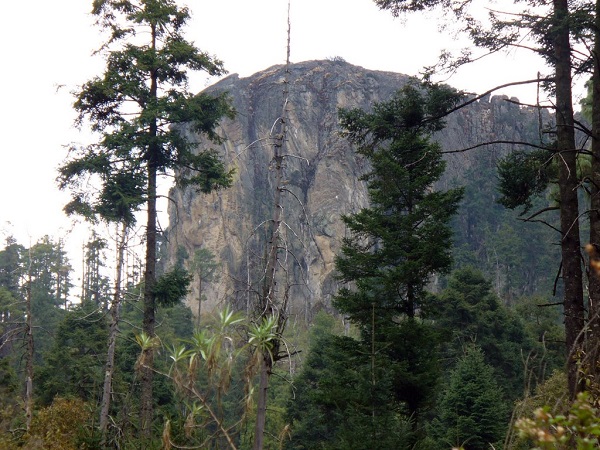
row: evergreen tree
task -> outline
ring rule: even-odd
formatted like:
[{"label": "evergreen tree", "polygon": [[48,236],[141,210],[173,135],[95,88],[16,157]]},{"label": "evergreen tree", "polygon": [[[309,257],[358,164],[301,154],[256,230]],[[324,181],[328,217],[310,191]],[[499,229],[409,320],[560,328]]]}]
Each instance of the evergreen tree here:
[{"label": "evergreen tree", "polygon": [[102,274],[102,269],[105,269],[104,259],[106,258],[105,253],[107,246],[106,240],[102,238],[92,230],[92,235],[85,247],[82,290],[82,303],[89,301],[106,310],[110,302],[110,282],[109,278]]},{"label": "evergreen tree", "polygon": [[[72,268],[60,241],[56,241],[49,236],[45,236],[26,250],[23,246],[17,273],[18,290],[15,297],[19,302],[19,307],[22,311],[26,310],[26,303],[30,301],[32,331],[32,336],[35,340],[35,359],[37,364],[42,363],[43,355],[52,346],[52,340],[48,336],[53,336],[68,306],[69,291],[72,286],[70,279]],[[20,326],[26,326],[25,321],[21,321]],[[28,317],[24,312],[23,316]]]},{"label": "evergreen tree", "polygon": [[367,113],[361,110],[341,111],[341,121],[351,142],[357,145],[357,153],[369,160],[373,169],[361,178],[367,182],[371,206],[353,215],[342,217],[352,235],[343,240],[342,255],[335,261],[342,282],[357,282],[357,290],[342,289],[336,299],[336,305],[353,320],[365,325],[370,323],[371,303],[375,302],[376,315],[389,318],[401,314],[413,318],[425,300],[425,287],[434,273],[448,270],[451,259],[451,230],[448,223],[455,212],[462,195],[462,189],[453,189],[443,192],[434,190],[433,186],[443,173],[445,166],[439,145],[430,141],[430,135],[444,126],[438,117],[460,98],[451,88],[410,83],[398,92],[391,101],[375,105],[373,113]]},{"label": "evergreen tree", "polygon": [[[7,239],[7,248],[0,253],[0,278],[5,285],[0,287],[0,355],[12,357],[21,375],[24,361],[23,381],[25,385],[24,394],[26,429],[29,430],[33,414],[34,363],[40,363],[42,355],[52,341],[47,336],[52,336],[60,319],[68,306],[67,302],[70,285],[70,274],[71,268],[60,240],[56,243],[46,236],[28,249],[20,246],[11,238]],[[13,345],[22,338],[24,345]]]},{"label": "evergreen tree", "polygon": [[413,447],[410,443],[410,427],[409,418],[389,405],[394,374],[386,358],[376,355],[373,360],[368,345],[352,338],[327,334],[315,339],[302,369],[294,383],[295,395],[288,405],[287,414],[291,424],[292,437],[288,449],[351,449],[355,450],[388,449],[407,449]]},{"label": "evergreen tree", "polygon": [[77,306],[66,314],[59,326],[51,349],[44,357],[45,362],[38,375],[40,401],[45,405],[50,405],[56,396],[63,397],[76,397],[86,401],[95,401],[99,396],[102,384],[104,363],[106,358],[106,352],[105,347],[108,334],[105,317],[91,301]]},{"label": "evergreen tree", "polygon": [[[445,52],[440,64],[430,68],[429,75],[436,69],[449,69],[453,71],[462,65],[480,59],[482,55],[472,55],[477,48],[493,53],[506,49],[526,49],[541,57],[553,73],[544,80],[530,80],[517,83],[538,83],[548,92],[555,114],[555,123],[547,129],[540,129],[540,136],[550,136],[550,142],[530,142],[525,146],[541,148],[546,155],[543,161],[556,160],[560,219],[561,272],[564,289],[564,309],[566,348],[570,355],[582,355],[585,315],[580,233],[579,224],[580,216],[578,190],[581,184],[577,176],[578,148],[575,137],[576,123],[574,116],[572,87],[574,75],[594,69],[594,100],[600,95],[600,78],[596,54],[600,45],[600,35],[595,20],[600,21],[600,1],[592,2],[523,0],[518,7],[508,12],[490,9],[487,24],[483,24],[479,18],[479,3],[468,0],[373,0],[379,7],[397,14],[441,8],[452,13],[452,18],[474,45],[454,57]],[[597,176],[600,172],[600,158],[593,157],[593,169],[590,242],[600,246],[600,221],[595,211],[600,210]],[[578,390],[583,388],[582,380],[578,379],[578,370],[575,358],[569,358],[568,363],[569,396],[574,399]],[[595,308],[600,297],[600,278],[591,277],[589,287],[592,316],[596,315]],[[598,356],[596,351],[600,337],[600,320],[591,322],[593,358],[589,366],[595,367]],[[596,128],[600,127],[600,107],[596,107],[593,116],[593,130],[588,136],[594,137],[592,154],[600,154]],[[574,48],[573,42],[582,43],[581,47],[592,50],[588,56]],[[536,221],[544,220],[543,209],[536,214]],[[600,102],[594,101],[593,105],[598,106]]]},{"label": "evergreen tree", "polygon": [[68,303],[69,292],[72,285],[70,281],[71,266],[68,260],[61,240],[55,241],[48,236],[45,236],[26,252],[23,263],[25,272],[32,277],[33,314],[42,317],[41,310],[50,306],[68,308]]},{"label": "evergreen tree", "polygon": [[0,358],[4,357],[8,355],[14,343],[15,338],[20,334],[21,327],[24,320],[24,315],[22,302],[18,301],[9,290],[0,285]]},{"label": "evergreen tree", "polygon": [[371,163],[372,170],[361,178],[367,182],[371,206],[342,219],[352,234],[343,240],[342,254],[336,261],[339,279],[348,285],[339,291],[334,300],[335,306],[361,328],[362,343],[372,354],[388,358],[392,373],[391,392],[394,401],[388,407],[397,409],[403,404],[416,422],[419,412],[433,396],[437,374],[436,340],[432,328],[423,320],[428,304],[427,284],[435,273],[447,272],[451,262],[452,233],[449,222],[456,210],[462,195],[462,190],[435,191],[434,184],[443,172],[445,166],[439,145],[430,141],[430,135],[444,126],[439,117],[459,100],[459,95],[448,87],[413,83],[406,84],[389,102],[374,105],[372,113],[356,110],[341,112],[341,121],[351,142],[357,145],[357,152]]},{"label": "evergreen tree", "polygon": [[449,386],[441,398],[439,409],[439,420],[433,422],[434,434],[441,434],[439,449],[446,449],[451,446],[464,448],[466,450],[486,450],[490,448],[490,444],[495,444],[504,436],[508,415],[508,410],[503,403],[501,391],[495,380],[492,368],[485,363],[482,350],[471,346],[460,360],[455,368],[451,373]]},{"label": "evergreen tree", "polygon": [[523,362],[525,357],[534,349],[534,344],[526,332],[522,319],[511,310],[501,304],[500,300],[491,290],[491,285],[478,270],[470,268],[464,268],[454,272],[450,278],[448,286],[436,299],[434,309],[435,325],[443,335],[442,359],[447,362],[444,369],[451,370],[463,353],[465,347],[473,343],[481,348],[486,363],[490,365],[505,391],[506,399],[512,401],[521,396],[525,387]]},{"label": "evergreen tree", "polygon": [[196,322],[196,326],[200,328],[201,316],[201,307],[203,299],[203,283],[214,281],[218,276],[216,271],[219,266],[210,250],[203,248],[195,250],[192,260],[190,264],[191,268],[191,273],[197,277],[198,295],[198,302]]},{"label": "evergreen tree", "polygon": [[[157,214],[157,177],[164,173],[175,173],[178,184],[195,186],[204,193],[231,184],[231,173],[226,171],[217,153],[211,149],[200,150],[181,133],[181,125],[188,123],[197,131],[219,140],[214,131],[221,118],[233,115],[225,94],[212,96],[206,94],[192,95],[187,90],[188,70],[203,71],[211,75],[221,75],[224,70],[221,62],[200,51],[183,37],[182,30],[189,18],[189,9],[178,7],[174,0],[94,0],[92,13],[98,18],[98,24],[109,33],[109,39],[102,49],[106,54],[106,68],[102,76],[96,77],[82,86],[74,105],[81,125],[88,119],[92,130],[102,135],[98,143],[82,149],[73,149],[73,158],[60,168],[59,184],[62,188],[73,188],[73,199],[65,210],[86,215],[103,211],[105,206],[111,212],[117,199],[125,210],[117,212],[120,218],[133,213],[144,204],[147,208],[143,330],[150,337],[154,337],[156,300],[154,286],[156,279]],[[152,373],[153,349],[144,350],[145,367],[142,372],[142,387],[141,430],[144,437],[149,438],[152,420]],[[85,190],[86,179],[90,177],[100,185],[95,194]]]},{"label": "evergreen tree", "polygon": [[25,249],[22,245],[18,244],[14,238],[10,237],[6,241],[6,245],[4,249],[0,251],[0,358],[11,355],[15,342],[22,337],[23,328],[25,321],[25,306],[22,300],[21,278],[23,275],[23,262]]},{"label": "evergreen tree", "polygon": [[22,245],[18,244],[16,240],[12,237],[7,237],[4,249],[0,253],[0,286],[1,286],[7,289],[15,296],[20,295],[20,278],[23,274],[23,264],[25,249]]}]

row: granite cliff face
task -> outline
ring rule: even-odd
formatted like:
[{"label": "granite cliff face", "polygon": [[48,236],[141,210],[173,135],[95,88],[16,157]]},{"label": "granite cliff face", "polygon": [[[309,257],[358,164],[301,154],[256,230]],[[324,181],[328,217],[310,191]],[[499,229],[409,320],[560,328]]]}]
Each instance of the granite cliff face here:
[{"label": "granite cliff face", "polygon": [[[367,70],[341,61],[311,61],[292,65],[289,74],[288,128],[284,174],[286,191],[282,205],[286,239],[280,274],[288,283],[292,314],[310,317],[316,308],[329,307],[338,285],[334,277],[334,259],[346,230],[339,216],[355,212],[368,204],[365,185],[357,179],[366,171],[365,163],[340,134],[337,112],[339,108],[370,108],[373,103],[387,100],[409,77],[400,74]],[[271,167],[272,145],[269,134],[282,109],[285,74],[285,66],[275,66],[247,78],[231,75],[207,90],[229,91],[238,114],[235,120],[223,123],[219,133],[227,139],[220,147],[224,160],[236,171],[234,186],[230,189],[207,195],[198,194],[192,189],[171,189],[170,224],[166,232],[168,261],[174,262],[183,248],[191,256],[199,248],[209,249],[219,264],[219,279],[202,285],[203,311],[211,310],[218,302],[229,301],[242,308],[252,302],[260,284],[265,236],[272,213],[273,172]],[[445,150],[459,150],[486,141],[535,139],[538,127],[537,110],[520,108],[503,97],[493,97],[479,101],[449,117],[446,129],[436,137]],[[508,150],[508,146],[492,145],[478,151],[448,154],[447,173],[440,185],[460,184],[460,177],[476,164],[493,165],[500,154]],[[195,283],[187,302],[197,305],[199,283]]]}]

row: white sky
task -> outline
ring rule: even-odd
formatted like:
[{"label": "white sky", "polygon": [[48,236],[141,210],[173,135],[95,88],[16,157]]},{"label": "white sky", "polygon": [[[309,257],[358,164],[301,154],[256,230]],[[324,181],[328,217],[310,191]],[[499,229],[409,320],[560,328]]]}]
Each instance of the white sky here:
[{"label": "white sky", "polygon": [[[3,1],[0,22],[0,49],[3,62],[0,77],[1,98],[0,125],[2,156],[0,167],[0,239],[12,234],[25,246],[46,234],[56,237],[65,236],[72,223],[61,212],[69,196],[55,188],[56,168],[67,154],[64,146],[72,142],[89,144],[90,136],[73,128],[72,92],[77,86],[103,70],[102,58],[90,55],[103,42],[91,15],[91,0],[63,0],[41,1]],[[412,15],[405,21],[393,19],[388,12],[379,11],[372,0],[291,0],[291,19],[292,25],[291,58],[293,62],[339,56],[351,63],[370,69],[393,71],[415,76],[423,66],[434,63],[441,48],[459,47],[451,38],[438,32],[435,20]],[[286,60],[287,0],[185,0],[194,15],[185,35],[201,49],[215,55],[224,62],[229,72],[246,76]],[[471,91],[482,92],[505,82],[536,77],[539,66],[528,54],[521,60],[510,54],[470,66],[447,82],[453,86]],[[198,91],[217,80],[197,79],[191,87]],[[534,91],[505,92],[533,102]],[[81,248],[83,238],[79,232],[70,237],[71,248]]]}]

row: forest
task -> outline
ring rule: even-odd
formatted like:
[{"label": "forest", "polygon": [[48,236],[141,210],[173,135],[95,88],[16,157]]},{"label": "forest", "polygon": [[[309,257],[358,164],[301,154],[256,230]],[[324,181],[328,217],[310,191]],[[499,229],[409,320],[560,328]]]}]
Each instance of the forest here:
[{"label": "forest", "polygon": [[[277,113],[267,135],[241,144],[245,152],[259,141],[269,152],[261,202],[261,221],[246,240],[249,249],[240,264],[247,275],[236,295],[208,310],[210,288],[225,274],[220,256],[204,247],[189,251],[160,227],[158,206],[161,179],[174,183],[168,199],[176,203],[177,193],[204,198],[234,189],[243,174],[224,158],[223,123],[237,123],[254,112],[236,110],[227,91],[189,92],[188,81],[193,71],[215,76],[226,74],[224,63],[184,38],[191,11],[174,0],[93,0],[92,13],[107,40],[99,51],[105,59],[104,70],[81,85],[73,101],[77,127],[91,130],[98,139],[84,146],[73,145],[57,173],[57,187],[70,195],[63,213],[89,223],[94,230],[83,249],[80,285],[74,281],[74,265],[62,239],[48,236],[26,246],[9,235],[0,251],[0,449],[388,449],[447,450],[600,449],[600,241],[600,1],[534,0],[507,2],[507,11],[489,10],[484,21],[470,0],[372,0],[382,13],[405,17],[417,12],[444,10],[446,18],[470,41],[470,48],[457,54],[445,53],[419,77],[405,77],[393,94],[364,108],[338,106],[334,136],[349,145],[363,172],[351,182],[365,187],[366,202],[339,216],[345,230],[333,259],[336,290],[332,297],[305,308],[298,305],[295,273],[310,272],[290,240],[304,235],[290,227],[289,214],[308,215],[298,190],[302,172],[291,169],[302,158],[292,152],[298,110],[291,103],[290,20],[288,16],[288,51],[277,92],[268,93]],[[512,82],[533,84],[551,100],[531,106],[505,99],[515,111],[528,108],[540,119],[520,140],[490,139],[465,148],[447,150],[437,138],[456,114],[493,93],[469,94],[430,80],[433,74],[456,70],[477,60],[476,51],[492,54],[515,50],[539,54],[546,62],[537,79]],[[448,175],[449,158],[479,152],[459,176]],[[587,98],[574,105],[573,84],[577,77],[587,80]],[[497,146],[504,150],[492,158],[485,152]],[[141,229],[142,245],[132,244]],[[328,64],[346,63],[334,57]]]}]

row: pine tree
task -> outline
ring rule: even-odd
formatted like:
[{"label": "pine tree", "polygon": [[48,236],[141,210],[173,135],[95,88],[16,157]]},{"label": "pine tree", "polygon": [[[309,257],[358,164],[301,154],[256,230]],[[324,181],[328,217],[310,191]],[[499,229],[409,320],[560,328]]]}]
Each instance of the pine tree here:
[{"label": "pine tree", "polygon": [[374,355],[386,355],[394,371],[392,392],[396,402],[407,407],[409,413],[416,419],[417,413],[432,397],[436,379],[436,341],[432,329],[423,319],[428,297],[426,287],[433,274],[447,272],[451,262],[452,233],[449,223],[459,204],[462,194],[462,189],[452,189],[444,192],[435,190],[433,186],[443,173],[445,165],[439,145],[430,140],[431,134],[444,126],[439,117],[459,100],[459,95],[449,87],[412,83],[406,85],[388,102],[376,104],[371,113],[358,110],[341,112],[341,122],[351,142],[357,145],[357,153],[369,160],[372,170],[361,178],[367,182],[371,206],[343,219],[351,234],[343,240],[342,255],[335,260],[340,280],[348,285],[339,291],[334,300],[334,305],[360,327],[363,341]]},{"label": "pine tree", "polygon": [[25,249],[22,245],[18,244],[14,238],[9,237],[3,250],[0,250],[0,358],[10,356],[13,351],[13,347],[20,337],[22,333],[23,329],[25,310],[25,306],[22,300],[21,277],[23,274],[23,265]]},{"label": "pine tree", "polygon": [[[215,128],[222,118],[233,114],[225,94],[214,96],[205,94],[193,95],[187,91],[188,71],[203,71],[211,75],[221,75],[224,70],[221,62],[200,51],[183,37],[182,30],[189,18],[189,9],[178,7],[174,0],[94,0],[92,13],[98,18],[98,25],[109,33],[108,41],[101,49],[106,55],[106,67],[103,75],[84,83],[73,106],[78,113],[78,124],[90,123],[92,131],[98,132],[101,137],[98,143],[82,149],[73,149],[71,159],[60,168],[59,185],[63,188],[73,188],[73,198],[65,210],[88,215],[114,209],[115,200],[125,209],[118,211],[118,217],[131,216],[145,204],[147,211],[143,330],[150,337],[154,336],[156,300],[154,289],[156,278],[157,214],[157,178],[161,173],[175,174],[178,184],[195,186],[205,192],[231,184],[231,173],[226,171],[217,153],[211,149],[198,150],[181,132],[180,125],[189,123],[196,131],[218,141]],[[150,436],[153,411],[152,402],[152,370],[153,352],[151,348],[145,350],[142,383],[141,431],[145,439]],[[100,188],[95,192],[86,191],[88,177]]]},{"label": "pine tree", "polygon": [[501,390],[495,380],[492,368],[485,363],[483,353],[479,348],[469,348],[450,375],[450,385],[442,397],[439,408],[440,412],[439,421],[434,421],[435,430],[442,435],[440,449],[448,448],[452,445],[467,450],[488,450],[491,444],[498,442],[504,435],[507,419],[507,409],[503,403]]},{"label": "pine tree", "polygon": [[20,278],[23,273],[23,265],[25,249],[22,245],[18,244],[16,240],[11,236],[6,239],[6,243],[4,249],[0,251],[0,286],[4,287],[10,291],[12,295],[17,296],[20,294]]},{"label": "pine tree", "polygon": [[198,289],[198,304],[196,321],[196,325],[199,329],[201,321],[201,309],[203,298],[203,283],[214,281],[218,276],[216,271],[219,266],[215,259],[214,255],[207,248],[201,248],[195,250],[191,264],[191,273],[196,276]]},{"label": "pine tree", "polygon": [[439,145],[430,141],[431,134],[441,129],[444,124],[436,117],[460,98],[453,90],[444,87],[408,84],[389,102],[375,105],[373,114],[358,110],[341,112],[341,120],[350,140],[358,146],[357,153],[368,159],[373,169],[361,178],[368,184],[371,206],[355,214],[342,217],[352,235],[343,240],[342,255],[335,261],[342,282],[357,282],[357,290],[342,289],[336,299],[336,305],[352,319],[363,324],[370,324],[371,303],[375,302],[376,315],[389,318],[399,314],[415,317],[425,298],[425,287],[433,273],[446,271],[450,267],[451,231],[448,222],[456,210],[462,195],[462,189],[453,189],[443,192],[434,190],[433,186],[443,173],[445,166]]}]

